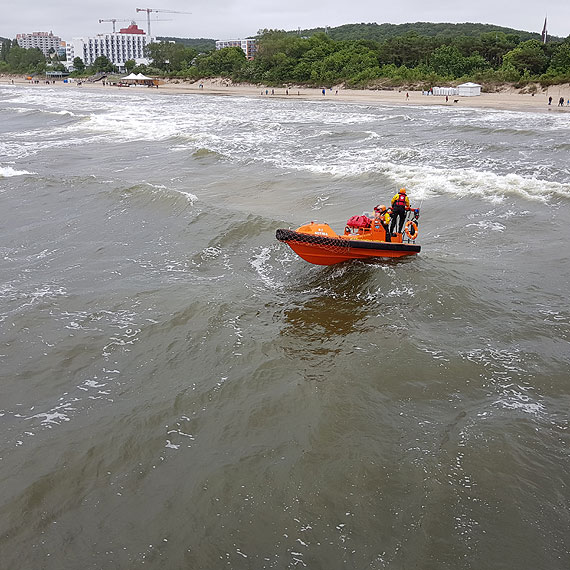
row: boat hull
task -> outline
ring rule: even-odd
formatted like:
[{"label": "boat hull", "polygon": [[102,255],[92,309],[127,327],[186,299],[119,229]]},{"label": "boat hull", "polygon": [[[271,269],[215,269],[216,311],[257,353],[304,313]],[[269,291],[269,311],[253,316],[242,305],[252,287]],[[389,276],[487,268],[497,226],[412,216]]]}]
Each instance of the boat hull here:
[{"label": "boat hull", "polygon": [[276,238],[290,246],[293,251],[303,259],[308,262],[319,265],[331,265],[345,261],[357,259],[364,260],[379,258],[397,258],[405,256],[415,255],[420,252],[422,246],[395,242],[385,242],[363,239],[354,239],[339,236],[331,237],[300,232],[287,229],[277,229]]}]

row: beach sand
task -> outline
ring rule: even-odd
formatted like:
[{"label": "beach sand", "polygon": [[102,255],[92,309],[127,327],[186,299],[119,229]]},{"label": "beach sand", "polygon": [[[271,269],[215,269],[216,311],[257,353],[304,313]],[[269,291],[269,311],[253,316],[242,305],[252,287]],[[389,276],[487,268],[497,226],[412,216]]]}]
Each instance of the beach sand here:
[{"label": "beach sand", "polygon": [[[124,92],[126,96],[129,92],[150,91],[159,94],[191,94],[233,96],[260,98],[294,98],[306,100],[334,101],[365,104],[412,105],[428,105],[471,108],[488,108],[517,111],[535,111],[570,112],[570,106],[557,106],[561,96],[566,103],[570,97],[570,84],[552,86],[533,95],[520,92],[513,88],[494,93],[483,93],[479,96],[449,96],[447,102],[445,96],[424,95],[421,91],[405,90],[360,90],[335,87],[326,90],[324,96],[321,88],[311,88],[292,86],[287,89],[243,84],[235,84],[228,80],[219,78],[199,81],[167,80],[157,88],[144,86],[124,87],[104,85],[100,82],[64,83],[60,79],[48,86],[70,89],[104,89]],[[22,77],[0,76],[0,84],[29,85],[34,88],[48,87],[43,79],[36,85]],[[548,97],[552,97],[552,104],[548,105]]]}]

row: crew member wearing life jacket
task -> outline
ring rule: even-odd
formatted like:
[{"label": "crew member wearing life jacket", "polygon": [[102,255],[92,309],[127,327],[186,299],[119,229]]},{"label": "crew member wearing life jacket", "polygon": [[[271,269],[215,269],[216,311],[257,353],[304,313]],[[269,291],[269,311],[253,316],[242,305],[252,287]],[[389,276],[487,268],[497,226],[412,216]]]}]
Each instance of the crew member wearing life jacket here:
[{"label": "crew member wearing life jacket", "polygon": [[410,205],[408,197],[407,197],[405,188],[401,188],[397,194],[391,199],[392,219],[390,229],[390,233],[393,233],[399,218],[399,229],[398,233],[402,234],[406,216],[406,211],[410,209]]},{"label": "crew member wearing life jacket", "polygon": [[386,237],[385,236],[385,241],[390,242],[391,240],[391,234],[389,229],[390,215],[385,205],[378,205],[374,207],[374,218],[378,220],[384,229]]}]

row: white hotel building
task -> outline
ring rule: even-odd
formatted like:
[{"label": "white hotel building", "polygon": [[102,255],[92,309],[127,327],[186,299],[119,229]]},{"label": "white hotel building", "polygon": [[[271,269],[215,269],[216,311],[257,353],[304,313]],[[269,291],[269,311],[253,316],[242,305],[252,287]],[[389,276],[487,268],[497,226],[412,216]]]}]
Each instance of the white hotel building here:
[{"label": "white hotel building", "polygon": [[54,36],[52,32],[38,32],[17,34],[16,39],[19,47],[26,49],[39,48],[47,58],[49,54],[50,49],[53,49],[57,54],[65,44],[59,36]]},{"label": "white hotel building", "polygon": [[120,68],[124,67],[124,63],[129,60],[133,60],[138,64],[148,64],[150,60],[143,55],[145,46],[156,41],[155,38],[147,36],[145,32],[133,23],[129,27],[116,32],[105,34],[100,34],[94,37],[80,38],[73,38],[67,45],[67,67],[71,66],[75,57],[80,57],[86,66],[91,65],[98,56],[106,56],[112,63]]}]

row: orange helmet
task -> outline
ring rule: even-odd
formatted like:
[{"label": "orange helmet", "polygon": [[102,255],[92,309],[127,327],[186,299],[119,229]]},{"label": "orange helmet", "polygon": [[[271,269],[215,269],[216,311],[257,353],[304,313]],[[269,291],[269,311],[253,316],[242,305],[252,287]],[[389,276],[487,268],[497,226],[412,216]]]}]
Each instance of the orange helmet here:
[{"label": "orange helmet", "polygon": [[399,191],[400,194],[406,194],[406,190],[405,188],[401,188]]}]

